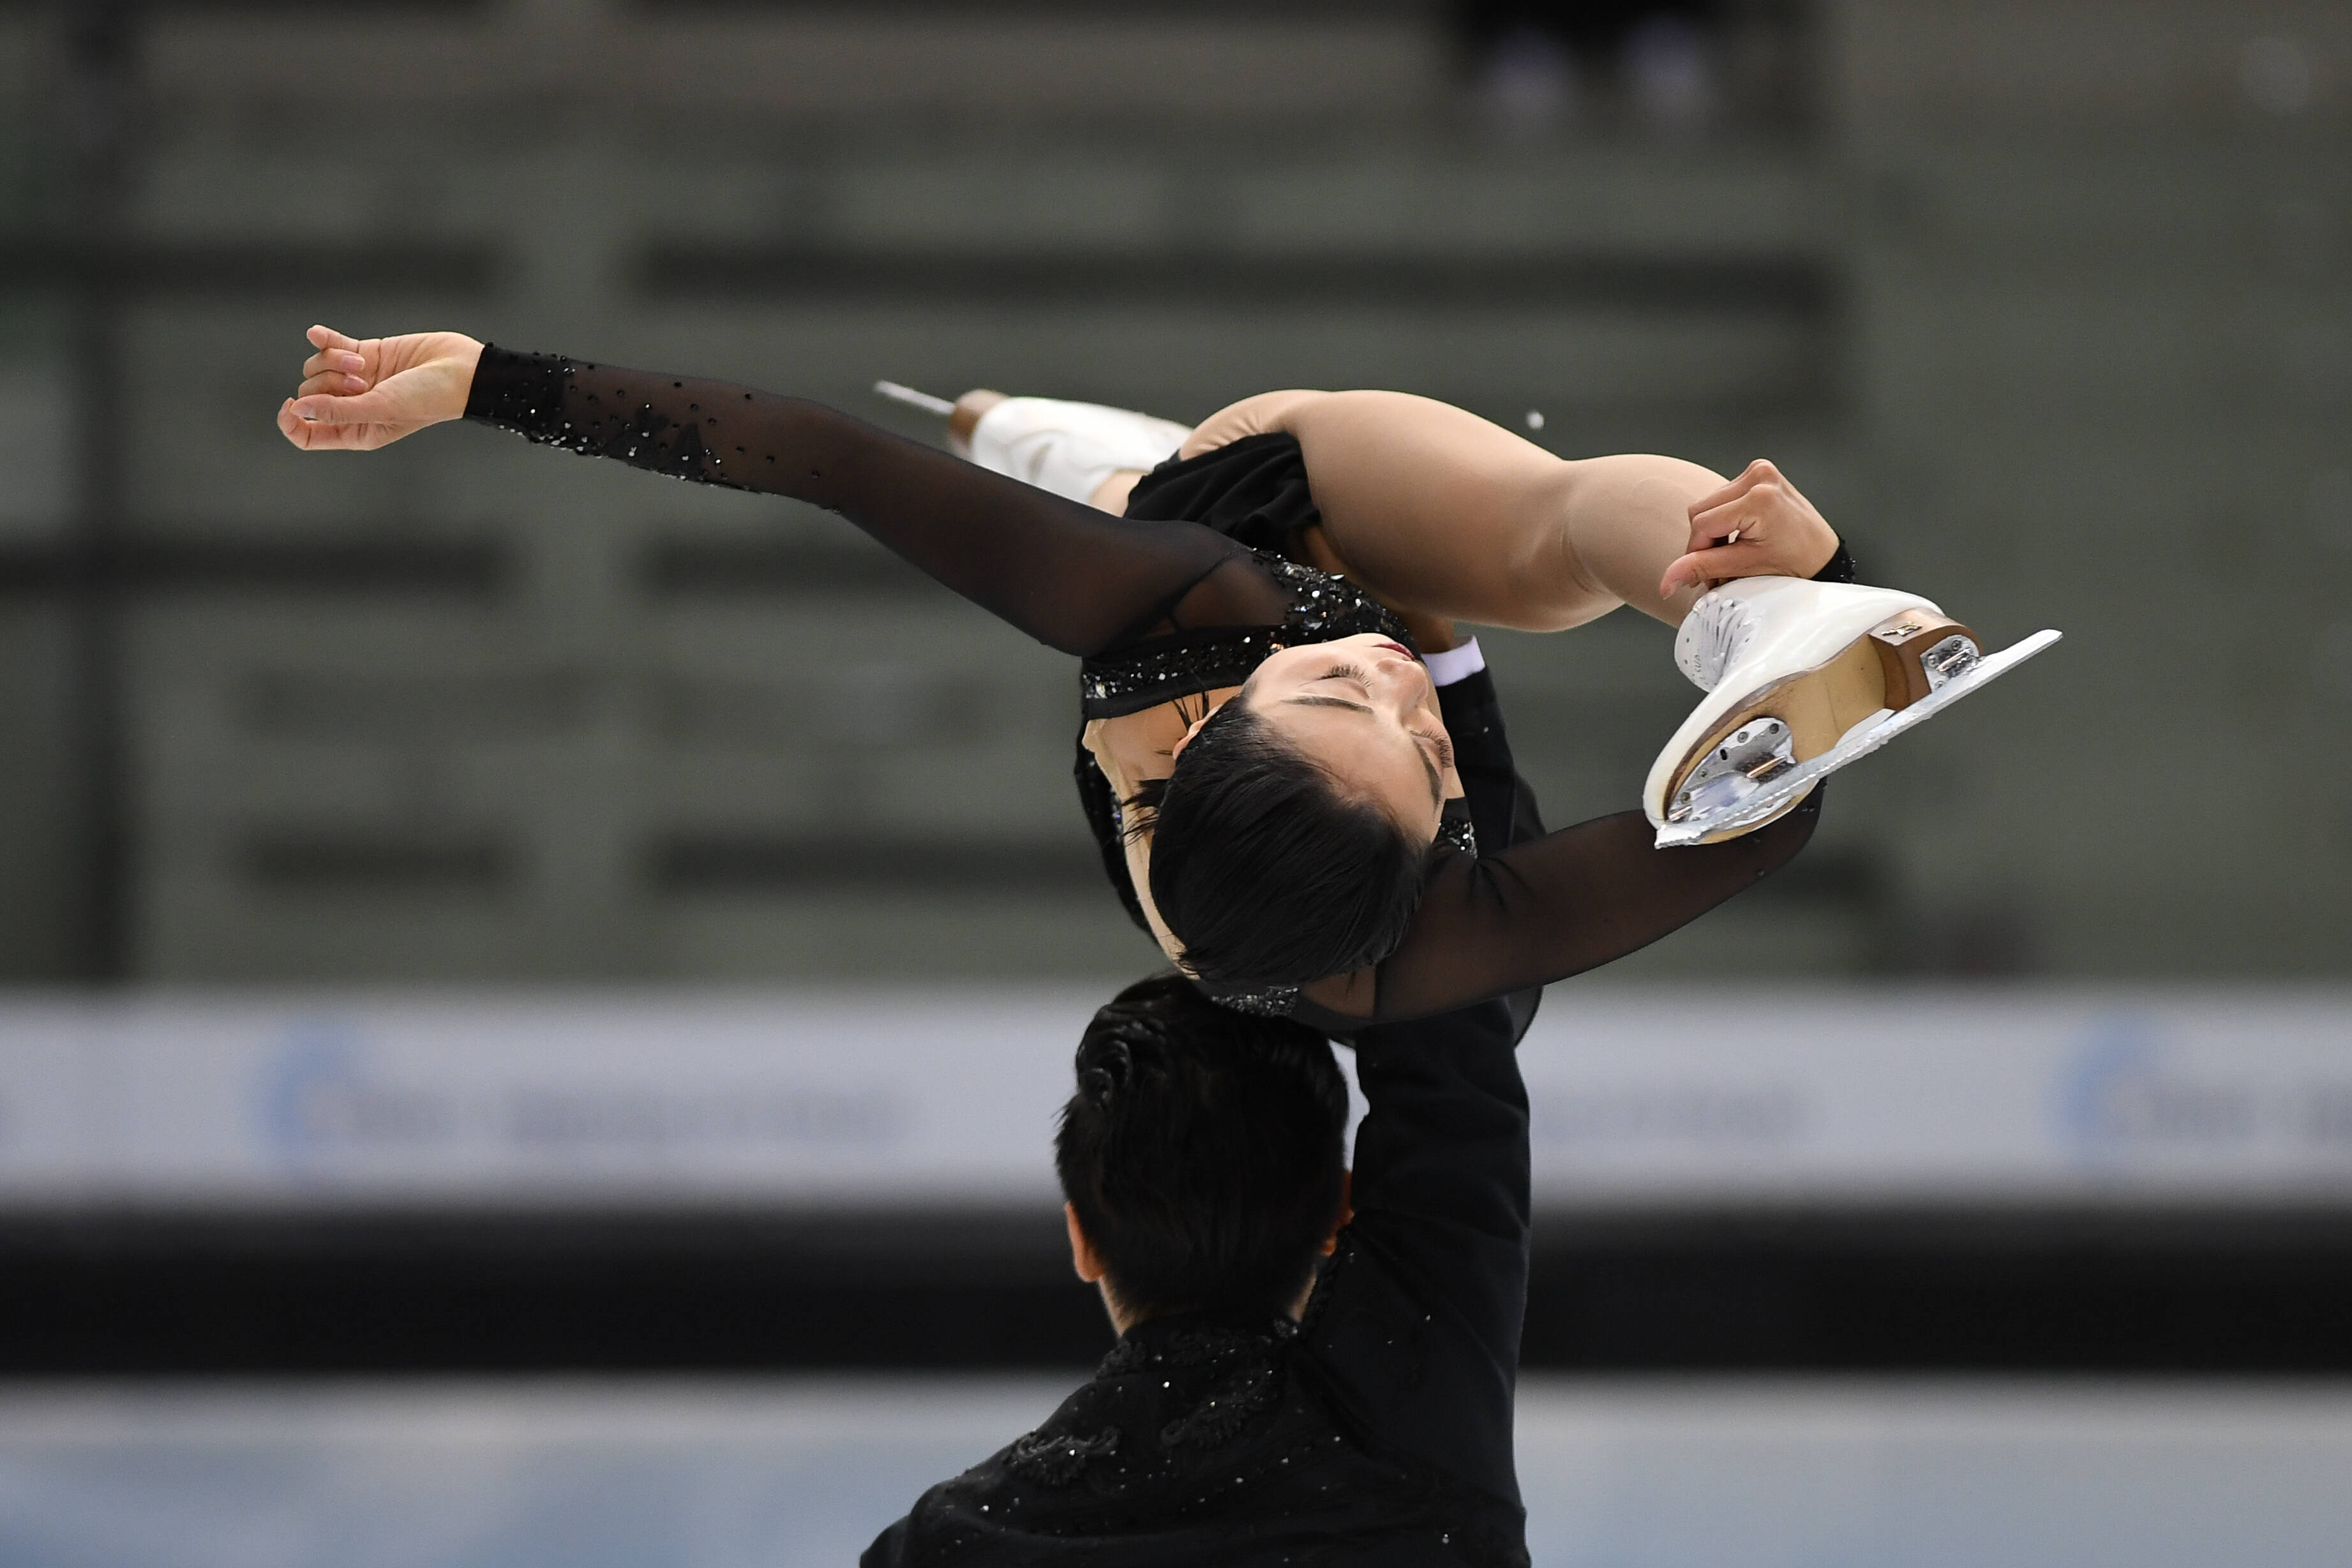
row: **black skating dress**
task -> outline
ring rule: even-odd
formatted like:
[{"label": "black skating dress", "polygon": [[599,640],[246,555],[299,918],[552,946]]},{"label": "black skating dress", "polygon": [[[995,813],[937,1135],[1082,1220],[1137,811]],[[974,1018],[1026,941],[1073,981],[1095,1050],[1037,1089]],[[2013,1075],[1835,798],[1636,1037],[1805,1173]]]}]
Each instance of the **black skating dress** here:
[{"label": "black skating dress", "polygon": [[[1240,683],[1275,647],[1372,632],[1410,643],[1390,612],[1352,584],[1263,549],[1295,531],[1311,503],[1294,441],[1261,436],[1150,475],[1123,518],[1051,495],[811,402],[698,378],[490,348],[482,352],[466,416],[546,444],[690,481],[792,497],[835,511],[932,578],[1044,643],[1080,658],[1081,715],[1107,718]],[[1219,998],[1339,1031],[1442,1012],[1591,969],[1663,937],[1786,863],[1812,834],[1820,792],[1775,823],[1724,843],[1659,852],[1643,812],[1617,812],[1481,856],[1456,825],[1431,855],[1421,906],[1400,946],[1349,989],[1344,1012],[1301,997],[1296,989],[1223,993]],[[1080,769],[1082,797],[1115,885],[1135,913],[1107,788],[1087,785],[1091,758]]]}]

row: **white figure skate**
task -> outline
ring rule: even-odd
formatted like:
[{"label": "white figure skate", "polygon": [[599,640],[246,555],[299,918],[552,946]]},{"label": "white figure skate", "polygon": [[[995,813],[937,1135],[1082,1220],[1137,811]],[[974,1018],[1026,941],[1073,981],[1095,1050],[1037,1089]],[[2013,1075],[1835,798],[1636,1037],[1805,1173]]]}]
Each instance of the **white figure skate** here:
[{"label": "white figure skate", "polygon": [[2044,630],[1995,655],[1984,656],[1977,635],[1923,598],[1890,590],[1762,575],[1724,583],[1698,600],[1677,632],[1676,663],[1708,695],[1683,724],[1654,765],[1644,790],[1644,806],[1662,848],[1718,841],[1752,831],[1796,806],[1818,782],[2060,640],[2060,632]]},{"label": "white figure skate", "polygon": [[952,403],[886,381],[875,387],[882,394],[947,418],[951,447],[979,465],[1081,503],[1087,503],[1105,482],[1119,471],[1150,471],[1173,455],[1192,432],[1192,427],[1133,412],[1095,404],[1031,397],[1010,397],[986,391],[971,392]]}]

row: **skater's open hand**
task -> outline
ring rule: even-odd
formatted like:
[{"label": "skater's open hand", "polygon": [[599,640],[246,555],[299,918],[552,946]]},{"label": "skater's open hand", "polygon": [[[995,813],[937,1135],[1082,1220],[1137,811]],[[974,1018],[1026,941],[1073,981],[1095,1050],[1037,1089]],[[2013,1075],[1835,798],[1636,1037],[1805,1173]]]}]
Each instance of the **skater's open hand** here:
[{"label": "skater's open hand", "polygon": [[1838,536],[1816,509],[1769,462],[1759,459],[1725,487],[1691,504],[1688,552],[1669,565],[1661,582],[1661,593],[1669,596],[1683,587],[1762,574],[1810,578],[1828,564],[1839,547]]},{"label": "skater's open hand", "polygon": [[306,361],[296,396],[280,404],[278,424],[288,439],[305,450],[375,450],[429,424],[462,418],[483,344],[459,333],[436,332],[361,340],[322,326],[313,326],[306,335],[317,351]]}]

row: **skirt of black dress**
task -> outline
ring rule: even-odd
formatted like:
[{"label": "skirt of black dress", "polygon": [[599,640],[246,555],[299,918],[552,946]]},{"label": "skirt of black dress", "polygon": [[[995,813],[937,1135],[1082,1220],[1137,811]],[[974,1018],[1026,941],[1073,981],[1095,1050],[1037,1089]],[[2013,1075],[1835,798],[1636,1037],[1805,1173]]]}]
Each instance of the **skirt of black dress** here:
[{"label": "skirt of black dress", "polygon": [[1297,532],[1320,521],[1299,444],[1295,436],[1276,433],[1250,436],[1187,459],[1171,459],[1142,477],[1134,487],[1125,514],[1144,520],[1194,521],[1251,548],[1298,560],[1293,545]]}]

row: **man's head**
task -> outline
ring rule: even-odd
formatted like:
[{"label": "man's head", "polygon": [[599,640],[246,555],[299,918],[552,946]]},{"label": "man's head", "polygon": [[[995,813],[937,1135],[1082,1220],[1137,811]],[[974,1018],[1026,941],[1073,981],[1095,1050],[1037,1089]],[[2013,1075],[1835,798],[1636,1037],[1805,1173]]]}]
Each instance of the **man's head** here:
[{"label": "man's head", "polygon": [[1164,976],[1135,984],[1097,1012],[1076,1053],[1077,1089],[1064,1110],[1055,1145],[1080,1273],[1098,1272],[1118,1324],[1184,1310],[1269,1316],[1294,1312],[1347,1211],[1346,1088],[1327,1039],[1299,1024],[1237,1014],[1209,1001],[1181,976]]}]

